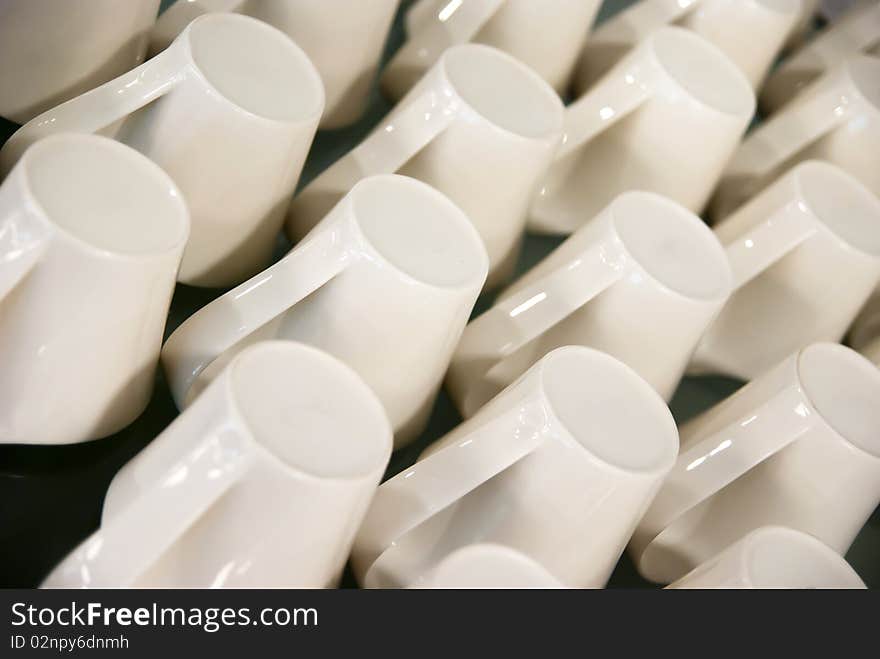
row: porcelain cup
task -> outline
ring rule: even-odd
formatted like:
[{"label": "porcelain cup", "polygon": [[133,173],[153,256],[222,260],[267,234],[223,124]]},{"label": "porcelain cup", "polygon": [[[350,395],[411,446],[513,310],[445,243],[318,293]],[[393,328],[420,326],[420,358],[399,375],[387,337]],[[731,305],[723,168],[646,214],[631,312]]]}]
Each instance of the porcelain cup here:
[{"label": "porcelain cup", "polygon": [[541,565],[523,553],[505,546],[491,543],[476,543],[454,551],[446,557],[417,583],[409,586],[410,588],[425,589],[539,589],[562,588],[561,584]]},{"label": "porcelain cup", "polygon": [[414,465],[381,484],[357,537],[351,561],[356,575],[365,587],[394,587],[417,583],[449,554],[473,543],[496,543],[525,554],[567,587],[603,587],[632,532],[676,458],[677,430],[668,408],[652,388],[621,362],[602,352],[582,347],[566,347],[554,350],[467,421],[433,444]]},{"label": "porcelain cup", "polygon": [[814,82],[837,67],[850,57],[859,54],[880,56],[880,4],[875,0],[860,0],[843,16],[834,21],[799,50],[783,61],[780,65],[768,78],[760,93],[760,105],[763,112],[768,115],[778,111]]},{"label": "porcelain cup", "polygon": [[677,461],[634,535],[629,548],[642,576],[665,584],[676,580],[751,531],[766,524],[786,526],[813,535],[842,556],[880,501],[880,370],[861,355],[839,344],[815,343],[796,352],[728,398],[680,427],[681,447]]},{"label": "porcelain cup", "polygon": [[146,406],[151,395],[164,327],[177,272],[189,230],[189,215],[177,187],[159,167],[130,148],[103,137],[65,134],[42,139],[27,150],[0,186],[0,443],[60,444],[84,441],[110,435],[132,422]]},{"label": "porcelain cup", "polygon": [[770,526],[757,529],[667,587],[674,589],[865,589],[865,584],[842,557],[820,541],[806,533],[779,526]]},{"label": "porcelain cup", "polygon": [[422,180],[445,194],[467,214],[480,234],[489,256],[490,272],[487,285],[492,287],[512,274],[524,232],[529,202],[562,137],[563,105],[551,88],[530,69],[499,50],[480,45],[466,44],[448,49],[425,77],[358,146],[312,181],[292,202],[287,226],[289,235],[296,240],[306,234],[356,182],[366,176],[396,172]]},{"label": "porcelain cup", "polygon": [[42,587],[326,587],[337,583],[357,529],[389,459],[391,448],[391,427],[377,398],[352,370],[320,350],[289,342],[264,342],[241,353],[184,413],[117,473],[107,491],[99,529],[77,547],[48,575]]},{"label": "porcelain cup", "polygon": [[184,195],[192,216],[192,231],[180,271],[180,282],[200,286],[231,286],[261,270],[269,260],[288,205],[323,109],[322,81],[305,54],[285,34],[255,19],[235,14],[213,14],[194,19],[169,48],[132,71],[36,117],[14,134],[0,152],[0,169],[8,170],[27,146],[43,136],[60,131],[104,132],[144,153],[169,173]]},{"label": "porcelain cup", "polygon": [[[446,384],[463,417],[467,418],[549,351],[565,345],[583,345],[603,350],[629,365],[668,401],[672,396],[698,342],[730,294],[732,277],[723,248],[709,228],[697,217],[679,205],[651,192],[628,192],[619,197],[499,296],[497,303],[467,325],[455,353]],[[646,340],[646,328],[650,328],[650,340]]]},{"label": "porcelain cup", "polygon": [[485,44],[509,53],[535,71],[561,95],[567,90],[578,55],[601,3],[600,0],[505,0],[419,0],[407,11],[405,23],[407,39],[385,68],[381,80],[382,91],[394,101],[404,96],[449,47],[468,42]]},{"label": "porcelain cup", "polygon": [[876,195],[880,196],[880,84],[880,57],[857,56],[848,60],[808,88],[792,103],[750,132],[734,155],[724,173],[712,201],[711,214],[716,221],[724,218],[796,164],[811,159],[827,161],[837,165],[859,179]]},{"label": "porcelain cup", "polygon": [[880,280],[880,200],[856,179],[828,162],[808,161],[798,165],[717,226],[714,231],[725,248],[734,274],[734,293],[705,334],[695,354],[691,371],[723,373],[747,380],[757,376],[802,346],[815,341],[840,341]]},{"label": "porcelain cup", "polygon": [[749,81],[753,89],[758,89],[801,16],[802,0],[641,0],[600,25],[587,40],[579,60],[575,89],[577,93],[583,93],[635,46],[657,29],[669,25],[675,25],[688,29],[712,43],[725,53],[740,69]]},{"label": "porcelain cup", "polygon": [[150,53],[155,54],[166,48],[188,23],[198,16],[211,12],[233,12],[248,15],[274,26],[289,36],[309,57],[321,76],[326,94],[326,107],[320,123],[322,129],[340,128],[354,122],[364,113],[385,43],[399,0],[242,0],[177,0],[159,18],[150,35]]},{"label": "porcelain cup", "polygon": [[532,204],[529,228],[539,233],[570,234],[622,192],[637,189],[660,193],[696,212],[700,212],[745,130],[754,112],[754,95],[746,78],[720,50],[692,32],[678,27],[661,27],[646,38],[587,92],[565,109],[564,140]]},{"label": "porcelain cup", "polygon": [[163,347],[162,359],[172,392],[179,407],[184,407],[229,358],[248,344],[269,338],[299,341],[319,347],[350,365],[372,387],[384,404],[396,434],[398,446],[414,438],[423,428],[452,354],[485,279],[487,268],[486,254],[475,230],[462,212],[439,192],[416,180],[396,175],[370,177],[358,183],[305,239],[277,263],[199,310],[174,332]]},{"label": "porcelain cup", "polygon": [[23,123],[46,110],[132,69],[143,61],[147,48],[147,35],[156,18],[161,0],[91,0],[84,2],[49,0],[4,0],[0,6],[0,115],[17,123]]}]

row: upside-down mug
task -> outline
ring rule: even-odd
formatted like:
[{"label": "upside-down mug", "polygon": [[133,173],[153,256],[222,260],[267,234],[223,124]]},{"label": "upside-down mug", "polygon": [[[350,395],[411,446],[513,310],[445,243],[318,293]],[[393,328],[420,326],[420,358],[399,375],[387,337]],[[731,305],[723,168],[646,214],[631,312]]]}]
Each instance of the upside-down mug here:
[{"label": "upside-down mug", "polygon": [[811,534],[842,556],[880,501],[880,369],[853,350],[837,344],[817,343],[801,349],[726,399],[681,427],[681,448],[677,461],[633,536],[629,549],[643,577],[665,583],[675,581],[749,532],[764,525],[781,525]]},{"label": "upside-down mug", "polygon": [[532,204],[529,228],[540,233],[569,234],[592,217],[620,193],[635,189],[660,193],[696,212],[702,209],[754,113],[754,94],[744,75],[719,49],[690,31],[676,27],[664,27],[652,33],[581,97],[565,109],[564,140]]},{"label": "upside-down mug", "polygon": [[559,98],[539,76],[509,55],[488,46],[465,44],[448,49],[434,66],[363,142],[312,181],[291,203],[287,227],[292,238],[303,237],[356,182],[366,176],[396,172],[419,179],[443,192],[467,214],[479,233],[488,253],[490,266],[487,286],[493,286],[511,275],[523,236],[529,202],[562,137],[563,106]]},{"label": "upside-down mug", "polygon": [[150,35],[150,53],[155,54],[166,48],[191,20],[207,12],[236,12],[251,16],[276,27],[292,38],[307,54],[320,74],[325,88],[326,107],[319,126],[325,129],[338,128],[356,121],[364,112],[388,32],[399,0],[241,0],[177,0],[158,19]]},{"label": "upside-down mug", "polygon": [[600,5],[600,0],[479,0],[419,0],[407,12],[405,22],[407,39],[387,65],[381,77],[382,91],[394,101],[403,97],[449,47],[468,42],[485,44],[509,53],[535,71],[560,94],[566,93],[577,57]]},{"label": "upside-down mug", "polygon": [[417,583],[450,553],[475,543],[494,543],[521,552],[544,567],[560,583],[569,587],[603,587],[632,532],[675,459],[678,445],[676,424],[662,399],[635,372],[605,353],[582,347],[563,347],[548,354],[475,415],[429,447],[415,464],[380,486],[355,542],[351,563],[362,586],[391,587]]},{"label": "upside-down mug", "polygon": [[537,562],[525,554],[509,547],[491,543],[477,543],[455,550],[443,559],[416,583],[408,586],[409,588],[428,589],[517,589],[530,588],[535,589],[562,588],[560,582]]},{"label": "upside-down mug", "polygon": [[61,131],[87,132],[110,131],[118,140],[142,152],[167,171],[183,193],[192,217],[192,230],[180,270],[181,282],[202,286],[229,286],[257,273],[268,261],[323,108],[322,82],[307,56],[285,34],[255,19],[235,14],[211,14],[195,19],[166,50],[130,72],[38,116],[13,135],[0,152],[0,170],[8,170],[28,145],[45,135]]},{"label": "upside-down mug", "polygon": [[204,307],[180,325],[163,346],[162,360],[175,401],[182,409],[229,358],[247,344],[269,338],[299,341],[321,348],[350,365],[374,389],[385,406],[400,445],[415,437],[423,428],[454,349],[484,281],[488,262],[478,235],[462,211],[440,193],[419,181],[394,174],[363,179],[342,199],[313,231],[279,262]]},{"label": "upside-down mug", "polygon": [[576,92],[583,93],[633,47],[655,30],[666,25],[675,25],[688,29],[717,46],[741,69],[754,90],[759,87],[801,15],[801,0],[641,0],[600,25],[587,40],[580,58],[576,80]]},{"label": "upside-down mug", "polygon": [[811,85],[792,103],[750,132],[739,147],[725,170],[712,200],[711,215],[716,221],[724,218],[797,163],[812,159],[825,160],[837,165],[860,180],[876,195],[880,196],[880,83],[880,58],[861,55],[851,58]]},{"label": "upside-down mug", "polygon": [[454,355],[446,384],[462,416],[467,418],[549,351],[565,345],[583,345],[603,350],[630,366],[668,401],[672,396],[698,342],[730,294],[732,276],[721,244],[703,221],[676,203],[649,192],[628,192],[619,197],[499,296],[495,305],[467,325]]},{"label": "upside-down mug", "polygon": [[119,75],[141,63],[147,50],[147,34],[156,18],[161,0],[90,0],[86,2],[47,0],[5,0],[0,6],[0,115],[17,123],[23,123],[48,109]]},{"label": "upside-down mug", "polygon": [[865,585],[845,559],[820,541],[806,533],[779,526],[770,526],[757,529],[667,587],[671,589],[704,589],[713,588],[736,589],[864,589]]},{"label": "upside-down mug", "polygon": [[848,58],[859,53],[880,56],[880,4],[875,0],[860,0],[843,16],[836,20],[799,50],[783,61],[777,69],[770,75],[762,89],[759,99],[762,111],[766,114],[771,114],[779,110],[815,81],[842,63]]},{"label": "upside-down mug", "polygon": [[391,429],[378,399],[351,369],[319,350],[290,342],[264,342],[241,353],[173,423],[117,473],[107,491],[99,529],[77,547],[48,575],[42,587],[327,587],[337,582],[348,555],[352,540],[391,455]]},{"label": "upside-down mug", "polygon": [[0,186],[0,443],[63,444],[108,436],[132,422],[148,404],[174,284],[189,229],[189,215],[177,187],[159,167],[129,147],[100,136],[64,134],[42,139],[27,150]]},{"label": "upside-down mug", "polygon": [[828,162],[810,161],[798,165],[714,228],[719,240],[724,244],[734,275],[734,292],[704,336],[695,353],[691,371],[719,372],[750,380],[801,347],[816,341],[839,342],[880,280],[880,200],[852,176]]}]

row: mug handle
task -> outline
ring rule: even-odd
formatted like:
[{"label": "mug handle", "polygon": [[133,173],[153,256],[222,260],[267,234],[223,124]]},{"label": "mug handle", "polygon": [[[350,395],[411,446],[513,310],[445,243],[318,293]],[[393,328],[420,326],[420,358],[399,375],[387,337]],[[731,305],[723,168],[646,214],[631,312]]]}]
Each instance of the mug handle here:
[{"label": "mug handle", "polygon": [[290,206],[287,220],[290,233],[295,236],[304,236],[322,219],[327,210],[326,201],[340,198],[362,179],[368,176],[394,173],[429,143],[449,127],[460,111],[461,105],[455,92],[445,84],[440,89],[429,83],[417,87],[358,145],[319,175],[296,196]]},{"label": "mug handle", "polygon": [[808,213],[794,200],[788,203],[754,227],[724,246],[733,275],[735,291],[757,276],[771,265],[818,232],[818,225]]},{"label": "mug handle", "polygon": [[34,267],[45,252],[54,233],[52,228],[35,210],[32,205],[26,204],[24,209],[8,213],[0,219],[0,303]]},{"label": "mug handle", "polygon": [[306,238],[278,262],[211,302],[184,321],[167,340],[162,349],[161,358],[173,397],[179,409],[184,409],[188,390],[198,376],[217,357],[263,325],[286,311],[332,279],[346,268],[354,257],[351,247],[355,239],[346,222],[337,223]]},{"label": "mug handle", "polygon": [[592,245],[553,271],[501,300],[466,326],[454,358],[455,370],[478,369],[479,378],[467,377],[471,382],[464,397],[462,407],[467,416],[472,408],[471,402],[491,376],[493,368],[504,359],[552,327],[628,274],[632,267],[630,258],[616,234],[606,230],[606,238]]},{"label": "mug handle", "polygon": [[416,22],[415,18],[407,24],[423,26],[420,30],[410,35],[388,64],[387,69],[395,68],[425,70],[434,64],[446,49],[454,45],[470,41],[504,4],[504,0],[454,0],[444,4],[440,9],[436,20],[425,20],[426,9],[417,5],[409,10],[420,12],[414,16],[421,16],[421,22]]},{"label": "mug handle", "polygon": [[91,90],[37,116],[18,129],[0,150],[0,175],[6,174],[30,145],[43,137],[60,132],[96,133],[168,93],[185,78],[188,65],[183,43],[175,48],[169,48],[159,55],[117,78]]},{"label": "mug handle", "polygon": [[241,13],[247,0],[177,0],[159,16],[150,32],[148,54],[151,57],[166,49],[186,26],[194,19],[206,13],[221,12]]},{"label": "mug handle", "polygon": [[641,523],[653,539],[686,513],[771,456],[802,437],[814,424],[812,407],[799,384],[787,384],[796,369],[800,350],[778,366],[773,376],[779,380],[775,393],[756,409],[752,408],[734,420],[692,444],[684,442],[685,446]]},{"label": "mug handle", "polygon": [[453,503],[533,452],[549,438],[546,407],[538,400],[528,397],[518,405],[483,424],[477,425],[478,419],[468,420],[453,431],[457,436],[452,443],[417,461],[414,465],[385,482],[378,488],[362,525],[357,542],[359,561],[367,567],[363,582],[371,582],[370,574],[384,553],[400,542],[402,537]]},{"label": "mug handle", "polygon": [[[201,516],[235,483],[250,469],[253,457],[248,438],[229,424],[215,426],[207,443],[200,438],[205,436],[201,418],[180,417],[183,427],[194,425],[193,432],[200,439],[191,445],[183,456],[162,470],[151,483],[140,487],[135,496],[122,510],[103,517],[100,528],[71,552],[43,581],[41,588],[68,587],[74,583],[96,588],[128,587],[146,570]],[[178,433],[166,431],[146,448],[140,459],[146,458],[148,467],[160,461],[166,452],[179,451]],[[131,476],[125,471],[134,467],[130,461],[115,478]]]}]

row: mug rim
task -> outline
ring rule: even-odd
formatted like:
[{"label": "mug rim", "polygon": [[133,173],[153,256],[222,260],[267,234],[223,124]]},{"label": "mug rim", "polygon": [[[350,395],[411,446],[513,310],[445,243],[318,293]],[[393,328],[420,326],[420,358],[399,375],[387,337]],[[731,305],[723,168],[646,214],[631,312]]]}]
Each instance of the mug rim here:
[{"label": "mug rim", "polygon": [[[210,12],[201,15],[192,20],[175,40],[181,40],[192,69],[197,75],[200,81],[213,92],[215,96],[249,118],[272,124],[289,126],[307,124],[320,120],[324,112],[326,103],[326,93],[323,82],[314,64],[302,48],[286,34],[274,26],[247,15],[233,12]],[[310,111],[286,118],[268,116],[244,106],[219,89],[200,63],[193,49],[192,32],[212,23],[232,23],[263,31],[289,51],[298,68],[311,80],[312,90],[315,94],[314,105]],[[298,92],[304,91],[299,87]]]},{"label": "mug rim", "polygon": [[[21,179],[27,201],[37,209],[40,215],[52,228],[53,232],[88,252],[103,258],[119,261],[149,261],[185,247],[190,235],[190,214],[183,196],[176,184],[167,173],[152,160],[131,147],[110,138],[89,133],[62,132],[43,137],[27,148],[19,160]],[[166,189],[177,224],[177,235],[173,242],[160,249],[132,252],[100,246],[75,232],[63,224],[55,221],[34,190],[32,178],[33,174],[29,169],[32,160],[40,155],[40,151],[57,148],[71,142],[91,143],[95,148],[105,150],[111,157],[129,161],[133,171],[138,168],[155,183]]]}]

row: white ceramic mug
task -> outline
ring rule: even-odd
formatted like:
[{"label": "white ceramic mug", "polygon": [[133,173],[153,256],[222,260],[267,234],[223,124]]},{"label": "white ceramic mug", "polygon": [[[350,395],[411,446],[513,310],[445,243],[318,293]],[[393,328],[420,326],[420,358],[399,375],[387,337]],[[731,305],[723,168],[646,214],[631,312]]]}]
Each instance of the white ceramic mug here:
[{"label": "white ceramic mug", "polygon": [[480,43],[495,47],[512,55],[535,71],[561,95],[567,91],[577,57],[600,5],[600,0],[491,0],[419,0],[407,11],[406,22],[407,39],[382,72],[381,83],[383,92],[393,100],[402,98],[449,47],[468,42]]},{"label": "white ceramic mug", "polygon": [[351,563],[362,585],[373,588],[415,584],[449,553],[476,542],[500,544],[523,553],[540,563],[556,580],[569,587],[603,587],[632,532],[675,459],[678,445],[676,428],[668,408],[652,388],[621,362],[602,352],[582,347],[564,347],[551,352],[471,418],[432,445],[415,464],[381,485],[358,534]]},{"label": "white ceramic mug", "polygon": [[454,349],[484,281],[487,269],[487,257],[477,234],[463,213],[439,192],[418,181],[392,174],[367,178],[357,184],[301,243],[280,261],[196,312],[173,333],[163,348],[162,359],[174,398],[181,409],[231,356],[247,344],[267,338],[291,339],[320,347],[353,367],[378,394],[390,417],[398,446],[415,437],[423,428]]},{"label": "white ceramic mug", "polygon": [[562,584],[538,563],[525,554],[509,547],[490,543],[476,543],[454,551],[447,556],[418,582],[409,586],[411,588],[426,589],[538,589],[561,588]]},{"label": "white ceramic mug", "polygon": [[236,12],[251,16],[276,27],[292,38],[307,54],[320,74],[326,92],[326,107],[319,126],[325,129],[339,128],[356,121],[366,109],[370,90],[399,0],[252,0],[177,0],[159,18],[150,36],[150,53],[155,54],[166,48],[191,20],[207,12]]},{"label": "white ceramic mug", "polygon": [[734,293],[707,332],[696,351],[692,371],[719,372],[745,379],[753,378],[804,345],[817,341],[839,342],[880,280],[880,200],[858,181],[834,165],[819,161],[809,161],[799,164],[715,228],[715,232],[727,251],[734,275]]},{"label": "white ceramic mug", "polygon": [[657,29],[667,25],[676,25],[690,30],[717,46],[741,69],[754,90],[759,87],[801,15],[802,0],[641,0],[600,25],[587,40],[579,61],[575,88],[578,93],[583,93],[633,47]]},{"label": "white ceramic mug", "polygon": [[597,213],[619,194],[636,188],[666,195],[694,212],[700,212],[754,113],[754,96],[747,80],[720,50],[692,32],[676,27],[663,27],[648,36],[594,86],[565,110],[565,139],[532,205],[529,229],[542,233],[569,234]]},{"label": "white ceramic mug", "polygon": [[0,169],[8,170],[28,145],[45,135],[61,131],[94,132],[110,129],[117,139],[144,153],[169,173],[183,193],[192,215],[192,231],[180,271],[181,282],[203,286],[230,286],[252,275],[267,264],[323,108],[323,93],[320,78],[305,54],[283,33],[254,19],[234,14],[212,14],[194,20],[171,47],[127,74],[38,116],[14,134],[0,152]]},{"label": "white ceramic mug", "polygon": [[713,198],[711,212],[714,219],[722,219],[797,163],[811,159],[828,161],[837,165],[860,180],[880,197],[880,84],[880,57],[857,56],[848,60],[805,90],[797,100],[750,132],[736,152],[725,171]]},{"label": "white ceramic mug", "polygon": [[354,184],[365,176],[397,172],[422,180],[447,195],[467,214],[480,234],[489,256],[490,272],[487,286],[493,286],[511,275],[522,240],[529,202],[562,137],[563,105],[551,88],[531,70],[501,51],[486,46],[467,44],[447,49],[438,62],[362,143],[311,182],[292,202],[287,227],[292,238],[303,237]]},{"label": "white ceramic mug", "polygon": [[863,589],[865,585],[843,557],[809,534],[780,526],[767,526],[755,530],[667,587],[674,589]]},{"label": "white ceramic mug", "polygon": [[859,53],[880,56],[880,4],[875,0],[862,0],[843,16],[836,20],[799,50],[783,61],[777,69],[770,75],[762,89],[759,100],[762,111],[766,114],[771,114],[779,110],[811,84],[841,64],[848,58]]},{"label": "white ceramic mug", "polygon": [[357,529],[388,462],[391,449],[391,429],[378,399],[351,369],[319,350],[290,342],[264,342],[240,354],[185,412],[116,474],[106,494],[100,528],[70,553],[47,577],[42,587],[326,587],[338,581]]},{"label": "white ceramic mug", "polygon": [[711,230],[696,216],[675,203],[652,193],[628,192],[619,197],[499,296],[495,305],[467,325],[452,362],[446,384],[462,415],[466,418],[549,351],[564,345],[585,345],[606,351],[631,367],[669,401],[698,342],[730,294],[732,277],[723,249]]},{"label": "white ceramic mug", "polygon": [[140,64],[143,60],[147,49],[147,34],[156,18],[161,0],[90,0],[86,1],[30,0],[4,0],[0,5],[0,115],[17,123],[23,123],[50,108],[109,80]]},{"label": "white ceramic mug", "polygon": [[880,501],[880,369],[852,350],[836,344],[816,343],[796,352],[725,400],[681,427],[681,449],[676,463],[633,536],[630,549],[643,577],[665,583],[674,581],[757,527],[781,524],[813,535],[842,556]]},{"label": "white ceramic mug", "polygon": [[185,204],[173,182],[158,166],[128,147],[102,137],[65,134],[45,138],[28,149],[0,186],[0,443],[63,444],[108,436],[132,422],[147,405],[153,388],[155,368],[179,264],[189,230],[189,218]]}]

